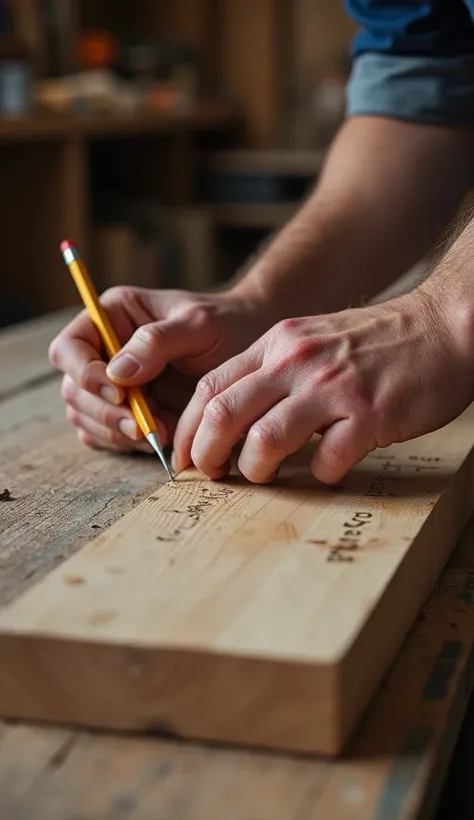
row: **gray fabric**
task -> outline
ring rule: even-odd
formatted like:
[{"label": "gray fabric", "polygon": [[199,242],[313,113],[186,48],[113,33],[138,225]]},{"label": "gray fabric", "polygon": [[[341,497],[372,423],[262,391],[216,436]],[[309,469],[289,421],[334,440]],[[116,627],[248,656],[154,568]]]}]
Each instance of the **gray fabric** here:
[{"label": "gray fabric", "polygon": [[346,89],[346,113],[348,117],[358,115],[380,115],[430,124],[465,125],[474,125],[474,55],[447,58],[398,56],[375,53],[365,53],[355,59]]}]

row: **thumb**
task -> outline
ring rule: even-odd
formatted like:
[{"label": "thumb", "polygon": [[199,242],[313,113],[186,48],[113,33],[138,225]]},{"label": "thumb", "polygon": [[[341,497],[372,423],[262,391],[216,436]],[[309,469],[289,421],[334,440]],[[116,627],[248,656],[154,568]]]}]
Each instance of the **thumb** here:
[{"label": "thumb", "polygon": [[187,322],[183,317],[146,324],[137,329],[133,335],[116,356],[112,358],[107,367],[107,375],[113,382],[126,386],[146,384],[156,378],[165,368],[169,362],[178,358],[195,353],[199,340],[198,328]]}]

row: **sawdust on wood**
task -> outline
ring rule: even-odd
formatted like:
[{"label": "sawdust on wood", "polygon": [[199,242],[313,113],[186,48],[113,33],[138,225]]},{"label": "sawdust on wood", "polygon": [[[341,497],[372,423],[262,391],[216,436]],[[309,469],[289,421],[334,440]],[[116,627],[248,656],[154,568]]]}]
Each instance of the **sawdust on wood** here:
[{"label": "sawdust on wood", "polygon": [[0,501],[7,501],[11,499],[11,492],[10,490],[5,488],[0,493]]}]

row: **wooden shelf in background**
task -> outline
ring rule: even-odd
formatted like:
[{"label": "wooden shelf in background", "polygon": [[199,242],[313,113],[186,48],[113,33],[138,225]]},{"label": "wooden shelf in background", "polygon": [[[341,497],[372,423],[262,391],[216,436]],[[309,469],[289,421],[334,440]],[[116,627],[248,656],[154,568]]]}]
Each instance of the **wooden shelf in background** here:
[{"label": "wooden shelf in background", "polygon": [[310,176],[319,174],[327,153],[324,149],[308,150],[264,150],[237,150],[221,151],[210,154],[204,162],[205,169],[210,172],[257,174],[278,174],[278,176]]},{"label": "wooden shelf in background", "polygon": [[70,138],[81,139],[108,137],[122,137],[161,133],[173,133],[183,131],[197,131],[229,127],[237,123],[238,119],[235,108],[220,102],[204,102],[193,111],[181,113],[177,112],[155,114],[146,112],[136,116],[97,115],[90,117],[47,115],[0,119],[0,142],[21,141],[53,141]]},{"label": "wooden shelf in background", "polygon": [[228,226],[261,229],[272,229],[280,228],[293,217],[299,207],[299,203],[256,203],[242,204],[219,204],[210,206],[215,223],[224,226]]}]

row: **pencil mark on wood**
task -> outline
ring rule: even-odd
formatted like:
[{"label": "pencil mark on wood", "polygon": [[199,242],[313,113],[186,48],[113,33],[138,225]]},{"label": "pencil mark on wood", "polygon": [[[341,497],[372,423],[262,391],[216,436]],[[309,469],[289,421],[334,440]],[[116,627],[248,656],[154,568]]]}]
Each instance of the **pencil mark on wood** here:
[{"label": "pencil mark on wood", "polygon": [[379,474],[372,477],[369,487],[363,494],[366,497],[383,497],[388,498],[396,496],[396,493],[388,491],[387,482],[394,479],[394,476],[388,476]]},{"label": "pencil mark on wood", "polygon": [[118,614],[116,610],[103,610],[92,613],[88,619],[88,623],[93,626],[99,626],[104,625],[111,622]]},{"label": "pencil mark on wood", "polygon": [[360,540],[365,532],[364,528],[372,522],[373,517],[373,513],[365,511],[355,512],[352,517],[347,519],[343,525],[344,529],[338,543],[330,549],[327,561],[331,563],[352,563],[356,559],[353,553],[360,549]]},{"label": "pencil mark on wood", "polygon": [[85,579],[79,576],[66,576],[64,580],[65,584],[69,586],[79,586],[85,583]]},{"label": "pencil mark on wood", "polygon": [[157,540],[161,542],[171,542],[178,541],[184,536],[186,532],[197,526],[203,517],[221,503],[225,503],[234,492],[230,487],[224,487],[214,490],[204,487],[199,491],[197,501],[193,504],[189,504],[182,510],[174,508],[165,508],[163,512],[170,514],[176,519],[176,526],[164,535],[157,535]]}]

